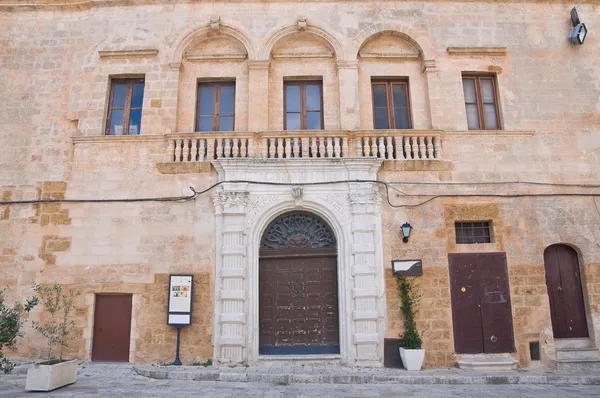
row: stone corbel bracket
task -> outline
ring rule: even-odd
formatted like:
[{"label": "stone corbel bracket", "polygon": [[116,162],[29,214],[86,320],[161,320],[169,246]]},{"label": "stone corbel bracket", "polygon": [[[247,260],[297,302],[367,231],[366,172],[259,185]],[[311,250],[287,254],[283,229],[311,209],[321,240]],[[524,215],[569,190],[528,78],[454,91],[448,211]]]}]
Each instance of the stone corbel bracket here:
[{"label": "stone corbel bracket", "polygon": [[159,51],[158,49],[139,49],[135,50],[99,50],[98,53],[101,59],[120,58],[143,57],[154,57],[158,55]]},{"label": "stone corbel bracket", "polygon": [[450,55],[454,55],[475,56],[507,56],[507,47],[497,47],[485,46],[483,47],[448,47],[447,51]]}]

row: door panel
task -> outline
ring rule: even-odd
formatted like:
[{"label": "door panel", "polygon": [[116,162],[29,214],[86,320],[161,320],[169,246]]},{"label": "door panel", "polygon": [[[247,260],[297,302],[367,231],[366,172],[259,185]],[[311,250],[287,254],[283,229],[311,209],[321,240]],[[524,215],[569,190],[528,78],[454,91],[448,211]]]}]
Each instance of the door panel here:
[{"label": "door panel", "polygon": [[450,279],[455,349],[456,353],[479,353],[483,352],[482,330],[482,320],[480,314],[481,309],[479,302],[479,282],[477,272],[478,254],[449,254],[449,263]]},{"label": "door panel", "polygon": [[478,266],[481,290],[481,297],[480,295],[484,353],[505,353],[514,351],[514,345],[512,315],[508,277],[506,263],[506,257],[504,253],[487,253],[479,255],[479,262]]},{"label": "door panel", "polygon": [[129,361],[132,297],[131,295],[96,295],[94,321],[94,326],[92,352],[92,360],[97,361]]},{"label": "door panel", "polygon": [[514,351],[514,342],[510,294],[505,253],[482,253],[478,254],[449,254],[449,265],[455,348],[456,353],[501,353]]},{"label": "door panel", "polygon": [[554,245],[547,248],[544,253],[546,280],[550,304],[553,332],[555,338],[572,338],[589,337],[588,330],[577,253],[571,248],[565,245]]},{"label": "door panel", "polygon": [[311,255],[311,249],[297,249],[292,253],[294,257],[289,257],[291,253],[286,252],[284,257],[270,256],[260,258],[259,269],[259,322],[260,326],[259,341],[259,352],[263,355],[309,354],[339,353],[339,329],[337,279],[337,258],[331,250],[328,255],[322,250]]}]

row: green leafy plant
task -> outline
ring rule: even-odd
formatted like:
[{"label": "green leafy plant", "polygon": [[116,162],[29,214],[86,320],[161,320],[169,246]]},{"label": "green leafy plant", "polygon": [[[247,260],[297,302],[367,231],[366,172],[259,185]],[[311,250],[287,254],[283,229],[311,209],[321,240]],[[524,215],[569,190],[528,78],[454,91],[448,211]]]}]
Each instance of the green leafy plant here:
[{"label": "green leafy plant", "polygon": [[213,362],[212,363],[212,358],[208,358],[205,362],[194,361],[196,362],[191,363],[191,366],[201,366],[205,367],[212,366]]},{"label": "green leafy plant", "polygon": [[[46,340],[48,347],[48,354],[47,361],[43,364],[52,364],[62,362],[64,349],[67,348],[70,342],[70,336],[75,328],[75,321],[68,319],[74,308],[74,303],[75,299],[80,293],[69,290],[68,293],[63,294],[63,287],[56,282],[52,285],[35,285],[34,290],[42,304],[44,310],[50,317],[43,322],[33,322],[33,326]],[[58,358],[55,356],[58,352]]]},{"label": "green leafy plant", "polygon": [[11,307],[5,304],[4,291],[0,289],[0,371],[8,375],[14,367],[14,363],[5,358],[3,352],[3,348],[14,348],[17,338],[22,335],[21,329],[24,324],[23,314],[31,311],[37,303],[37,298],[28,299],[24,305],[18,302]]},{"label": "green leafy plant", "polygon": [[403,276],[399,276],[397,279],[397,287],[401,302],[401,309],[404,319],[404,332],[402,336],[400,336],[400,346],[406,349],[420,349],[422,346],[422,341],[414,319],[417,305],[420,300],[420,296],[415,291],[414,279],[409,279]]}]

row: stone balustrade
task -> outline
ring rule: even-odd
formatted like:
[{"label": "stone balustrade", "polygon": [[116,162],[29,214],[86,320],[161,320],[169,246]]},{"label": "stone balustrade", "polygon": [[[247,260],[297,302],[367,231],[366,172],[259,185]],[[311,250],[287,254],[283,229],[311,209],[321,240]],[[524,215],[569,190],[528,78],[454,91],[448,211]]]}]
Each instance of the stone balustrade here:
[{"label": "stone balustrade", "polygon": [[438,133],[429,131],[401,130],[336,131],[334,130],[320,130],[316,131],[297,131],[242,133],[233,132],[195,133],[177,133],[167,135],[168,145],[168,162],[204,162],[224,158],[302,159],[311,158],[375,157],[387,160],[437,160],[442,159],[441,137]]}]

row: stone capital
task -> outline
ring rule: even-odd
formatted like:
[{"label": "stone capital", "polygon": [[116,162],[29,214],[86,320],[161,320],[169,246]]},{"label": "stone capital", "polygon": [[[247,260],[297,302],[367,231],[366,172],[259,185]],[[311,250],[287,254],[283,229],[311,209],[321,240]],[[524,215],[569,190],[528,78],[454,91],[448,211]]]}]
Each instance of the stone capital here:
[{"label": "stone capital", "polygon": [[217,212],[222,213],[245,213],[246,207],[248,203],[249,196],[249,192],[243,191],[223,191],[217,193],[213,195],[213,201],[215,205]]}]

